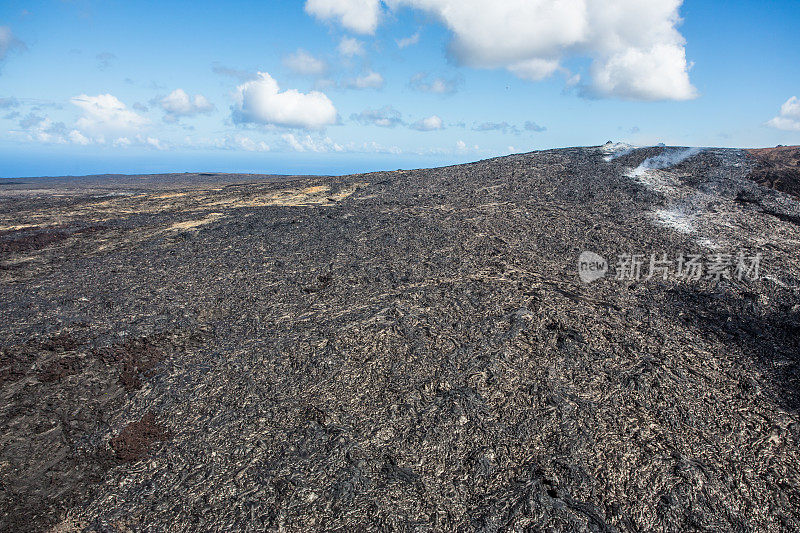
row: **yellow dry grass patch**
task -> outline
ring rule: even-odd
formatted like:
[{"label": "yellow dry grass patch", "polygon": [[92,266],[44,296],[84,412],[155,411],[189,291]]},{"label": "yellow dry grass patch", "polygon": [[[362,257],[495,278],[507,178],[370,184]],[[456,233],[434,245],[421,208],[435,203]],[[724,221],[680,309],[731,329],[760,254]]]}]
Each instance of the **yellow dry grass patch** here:
[{"label": "yellow dry grass patch", "polygon": [[23,224],[19,225],[0,226],[0,231],[15,231],[29,229],[37,228],[41,227],[37,224]]},{"label": "yellow dry grass patch", "polygon": [[165,229],[168,231],[184,231],[193,230],[218,220],[224,214],[214,212],[216,213],[209,213],[204,219],[190,220],[173,224]]},{"label": "yellow dry grass patch", "polygon": [[[331,194],[331,186],[321,184],[302,187],[273,190],[254,195],[240,194],[225,194],[224,189],[210,189],[198,191],[164,192],[153,194],[146,193],[106,198],[67,209],[35,210],[15,213],[13,218],[0,216],[0,230],[17,230],[60,225],[68,225],[77,221],[91,221],[98,224],[136,214],[154,214],[166,212],[179,213],[202,211],[206,209],[252,208],[274,206],[299,207],[329,206],[350,196],[358,190],[370,184],[356,183]],[[184,222],[173,225],[168,229],[176,231],[183,231],[211,222],[210,221],[184,227],[188,222]],[[212,194],[222,192],[223,196]]]},{"label": "yellow dry grass patch", "polygon": [[250,198],[227,198],[208,203],[207,206],[220,206],[229,208],[260,207],[276,206],[297,207],[320,205],[331,205],[335,202],[340,201],[350,196],[358,189],[369,184],[363,183],[358,183],[330,195],[331,188],[326,185],[319,185],[307,187],[300,189],[287,189],[279,190],[267,195]]},{"label": "yellow dry grass patch", "polygon": [[170,193],[163,193],[152,195],[151,198],[156,199],[182,198],[188,196],[188,192],[174,192]]}]

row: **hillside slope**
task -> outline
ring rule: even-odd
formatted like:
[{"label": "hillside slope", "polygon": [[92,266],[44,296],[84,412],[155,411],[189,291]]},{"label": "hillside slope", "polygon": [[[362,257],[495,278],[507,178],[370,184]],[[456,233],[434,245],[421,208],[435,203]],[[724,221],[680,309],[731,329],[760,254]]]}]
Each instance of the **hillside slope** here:
[{"label": "hillside slope", "polygon": [[[800,264],[800,205],[795,197],[757,184],[758,161],[741,150],[606,146],[529,153],[440,169],[143,190],[127,185],[115,191],[27,191],[24,184],[0,193],[0,530],[60,527],[105,530],[363,530],[370,529],[494,531],[530,527],[553,531],[800,530]],[[589,251],[607,260],[607,275],[588,284],[579,277],[578,257]],[[706,268],[698,278],[676,274],[680,258],[696,255]],[[624,268],[632,256],[642,256],[641,276]],[[652,256],[671,265],[648,276]],[[736,271],[740,256],[760,270]]]}]

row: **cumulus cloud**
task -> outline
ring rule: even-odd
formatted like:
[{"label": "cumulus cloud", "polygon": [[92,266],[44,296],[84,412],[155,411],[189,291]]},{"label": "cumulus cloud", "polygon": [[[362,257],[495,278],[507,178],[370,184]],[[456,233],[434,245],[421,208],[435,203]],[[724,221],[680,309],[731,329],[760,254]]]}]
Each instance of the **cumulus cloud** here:
[{"label": "cumulus cloud", "polygon": [[89,96],[85,94],[71,98],[71,103],[81,109],[83,114],[76,123],[76,127],[81,133],[102,139],[106,136],[115,136],[120,137],[137,132],[148,124],[148,120],[128,108],[124,104],[111,94],[103,94],[95,96]]},{"label": "cumulus cloud", "polygon": [[233,147],[252,152],[265,152],[270,151],[270,147],[265,141],[256,141],[248,137],[240,135],[238,135],[233,138],[228,140],[228,143],[232,145]]},{"label": "cumulus cloud", "polygon": [[535,58],[517,62],[507,66],[508,70],[520,78],[535,81],[540,81],[549,77],[560,69],[560,62],[557,60]]},{"label": "cumulus cloud", "polygon": [[458,140],[456,144],[456,153],[463,153],[478,152],[480,149],[478,145],[474,145],[470,146],[462,140]]},{"label": "cumulus cloud", "polygon": [[382,75],[373,71],[368,71],[367,73],[350,81],[348,85],[351,87],[359,89],[381,89],[384,85],[385,81]]},{"label": "cumulus cloud", "polygon": [[440,130],[444,128],[443,120],[437,115],[433,115],[422,119],[414,123],[410,127],[413,129],[420,131],[429,131]]},{"label": "cumulus cloud", "polygon": [[427,92],[437,94],[451,94],[457,92],[462,80],[460,77],[447,78],[441,77],[430,77],[429,73],[421,72],[414,75],[409,82],[410,86],[415,90],[423,92]]},{"label": "cumulus cloud", "polygon": [[646,49],[629,48],[614,54],[602,61],[595,61],[592,66],[593,85],[592,90],[600,96],[613,96],[633,100],[685,100],[694,98],[697,94],[689,80],[687,62],[684,47],[671,44],[656,44],[652,48]]},{"label": "cumulus cloud", "polygon": [[10,132],[13,133],[21,133],[29,140],[47,144],[64,144],[87,145],[97,142],[106,142],[103,137],[94,140],[76,129],[70,129],[62,122],[53,122],[49,117],[39,115],[34,112],[29,112],[19,123],[22,132]]},{"label": "cumulus cloud", "polygon": [[405,38],[397,39],[396,41],[398,48],[403,49],[416,44],[419,43],[420,37],[420,33],[419,31],[414,34],[410,36]]},{"label": "cumulus cloud", "polygon": [[316,91],[305,93],[292,89],[281,92],[278,84],[268,73],[260,72],[257,79],[245,83],[237,87],[233,112],[233,120],[237,123],[252,123],[297,128],[316,129],[337,123],[337,112],[332,102],[324,93]]},{"label": "cumulus cloud", "polygon": [[362,42],[352,37],[343,37],[338,46],[338,50],[340,54],[346,57],[360,56],[365,54]]},{"label": "cumulus cloud", "polygon": [[381,10],[379,0],[307,0],[305,6],[305,12],[322,20],[336,20],[344,27],[355,32],[365,34],[373,34],[378,24]]},{"label": "cumulus cloud", "polygon": [[202,139],[195,139],[188,137],[185,140],[185,146],[190,148],[199,149],[242,150],[250,152],[266,152],[271,151],[271,146],[263,141],[255,140],[245,135],[238,134],[232,136],[227,134],[224,138]]},{"label": "cumulus cloud", "polygon": [[284,60],[284,64],[295,73],[310,76],[319,76],[325,74],[328,68],[325,62],[315,57],[303,49],[298,49],[297,51],[287,56]]},{"label": "cumulus cloud", "polygon": [[44,143],[66,144],[67,140],[66,136],[68,135],[67,129],[64,123],[60,122],[53,122],[49,117],[39,116],[34,113],[30,113],[18,123],[28,139]]},{"label": "cumulus cloud", "polygon": [[203,95],[197,94],[193,98],[182,89],[179,88],[173,91],[159,102],[160,106],[165,112],[164,120],[167,122],[176,122],[182,117],[189,117],[213,111],[214,107]]},{"label": "cumulus cloud", "polygon": [[402,149],[396,146],[386,146],[374,141],[366,141],[361,143],[353,142],[349,142],[344,146],[344,150],[348,152],[375,153],[381,153],[398,155],[403,153]]},{"label": "cumulus cloud", "polygon": [[786,101],[782,106],[779,115],[767,122],[767,125],[777,129],[788,131],[800,131],[800,101],[797,97],[793,96]]},{"label": "cumulus cloud", "polygon": [[82,145],[87,145],[91,143],[90,139],[78,131],[77,130],[73,130],[69,132],[68,137],[71,142],[75,144]]},{"label": "cumulus cloud", "polygon": [[397,110],[390,106],[386,106],[375,110],[367,109],[357,114],[352,114],[350,119],[363,125],[373,125],[381,127],[391,128],[404,124],[401,113]]},{"label": "cumulus cloud", "polygon": [[301,136],[299,137],[291,133],[282,135],[282,140],[286,143],[287,147],[295,151],[302,152],[310,151],[311,152],[340,152],[344,151],[344,147],[334,142],[329,137],[319,138],[314,138],[310,135]]},{"label": "cumulus cloud", "polygon": [[17,107],[19,106],[19,101],[14,97],[4,97],[0,99],[0,109],[7,109]]},{"label": "cumulus cloud", "polygon": [[145,137],[144,143],[149,146],[158,150],[164,150],[167,148],[159,139],[152,137]]},{"label": "cumulus cloud", "polygon": [[[565,59],[573,57],[589,57],[592,61],[590,69],[592,78],[582,90],[586,95],[637,100],[688,100],[698,95],[689,78],[690,64],[685,55],[685,40],[676,27],[680,24],[679,9],[684,0],[508,0],[501,2],[490,0],[385,0],[390,8],[406,6],[430,13],[440,20],[454,35],[449,50],[454,59],[461,64],[479,68],[505,68],[521,78],[540,80],[562,71],[572,80],[577,79],[562,66]],[[366,12],[379,14],[371,18],[377,25],[381,4],[379,0],[363,1]],[[322,18],[336,18],[332,13]]]}]

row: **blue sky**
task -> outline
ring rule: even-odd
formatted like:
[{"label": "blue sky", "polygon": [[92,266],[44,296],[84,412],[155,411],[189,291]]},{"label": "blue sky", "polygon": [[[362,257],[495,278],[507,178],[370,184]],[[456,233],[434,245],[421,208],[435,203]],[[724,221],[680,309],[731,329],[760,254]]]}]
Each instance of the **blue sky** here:
[{"label": "blue sky", "polygon": [[600,144],[608,140],[700,146],[765,146],[800,143],[800,6],[796,1],[744,2],[621,0],[389,0],[333,0],[234,2],[95,2],[91,1],[19,2],[6,0],[0,7],[0,176],[207,171],[323,174],[442,165],[543,148]]}]

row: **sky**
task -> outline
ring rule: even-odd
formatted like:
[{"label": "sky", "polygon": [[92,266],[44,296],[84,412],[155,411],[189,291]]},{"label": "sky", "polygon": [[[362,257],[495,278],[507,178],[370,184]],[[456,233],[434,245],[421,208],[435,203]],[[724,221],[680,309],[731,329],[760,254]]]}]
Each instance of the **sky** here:
[{"label": "sky", "polygon": [[758,147],[800,143],[800,4],[795,0],[754,1],[664,0],[290,0],[206,2],[61,0],[36,2],[0,2],[0,177],[171,172],[251,172],[277,174],[333,174],[439,166],[540,149],[603,144],[609,140],[645,145]]}]

